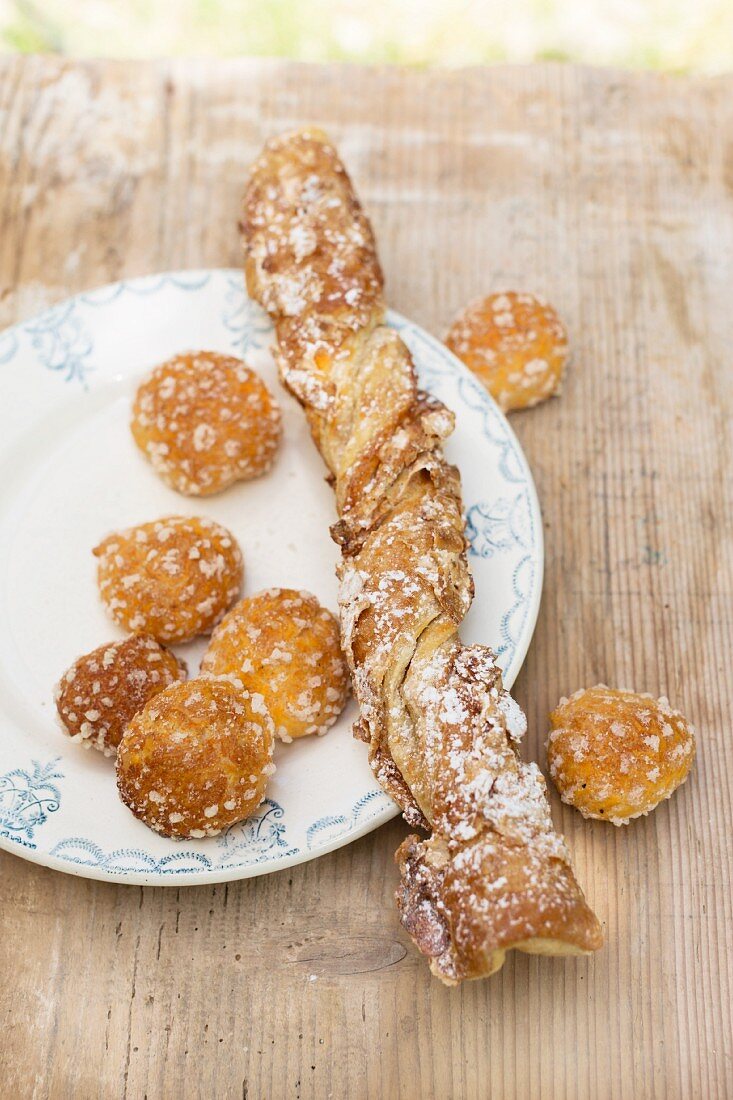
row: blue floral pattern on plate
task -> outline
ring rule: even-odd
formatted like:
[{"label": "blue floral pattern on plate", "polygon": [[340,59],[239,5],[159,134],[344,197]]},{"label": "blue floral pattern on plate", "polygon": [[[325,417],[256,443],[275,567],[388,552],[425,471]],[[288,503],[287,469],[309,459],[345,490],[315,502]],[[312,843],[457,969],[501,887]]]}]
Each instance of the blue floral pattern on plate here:
[{"label": "blue floral pattern on plate", "polygon": [[51,856],[82,866],[105,870],[116,875],[134,873],[181,874],[227,868],[247,867],[281,857],[289,858],[298,854],[299,848],[288,846],[285,836],[284,813],[282,805],[267,797],[255,814],[219,835],[216,840],[219,849],[218,858],[187,849],[186,842],[179,842],[183,850],[157,859],[142,849],[122,848],[107,852],[91,840],[80,837],[70,837],[58,842],[50,851]]},{"label": "blue floral pattern on plate", "polygon": [[525,549],[531,545],[532,534],[531,527],[531,509],[526,491],[522,491],[513,498],[500,497],[490,504],[480,503],[474,504],[468,509],[466,517],[466,535],[472,555],[489,559],[493,554],[519,547]]},{"label": "blue floral pattern on plate", "polygon": [[62,779],[64,774],[58,767],[60,756],[42,764],[36,760],[31,761],[30,769],[17,768],[0,777],[0,830],[31,842],[37,829],[45,823],[50,815],[59,809],[61,797],[60,790],[54,781]]},{"label": "blue floral pattern on plate", "polygon": [[384,808],[393,802],[382,790],[375,790],[368,793],[358,800],[349,817],[342,815],[322,817],[307,829],[307,848],[311,849],[316,846],[322,846],[324,842],[330,842],[355,831],[358,826],[373,817],[379,815]]},{"label": "blue floral pattern on plate", "polygon": [[13,358],[19,346],[18,332],[14,329],[10,329],[0,335],[0,365],[7,363]]},{"label": "blue floral pattern on plate", "polygon": [[217,838],[217,845],[221,850],[218,862],[218,866],[233,866],[239,863],[238,856],[245,856],[245,863],[259,863],[273,858],[294,856],[300,850],[296,847],[289,847],[286,837],[283,806],[270,798],[266,798],[255,815],[231,827]]},{"label": "blue floral pattern on plate", "polygon": [[47,369],[60,374],[67,382],[77,381],[86,386],[88,373],[92,368],[89,361],[93,348],[93,341],[77,312],[76,299],[72,299],[39,316],[35,321],[26,323],[25,330],[29,335],[40,360]]},{"label": "blue floral pattern on plate", "polygon": [[226,304],[222,319],[232,338],[232,348],[245,360],[249,352],[265,350],[273,341],[273,332],[271,322],[265,313],[256,302],[246,296],[243,277],[241,274],[229,277],[225,300]]}]

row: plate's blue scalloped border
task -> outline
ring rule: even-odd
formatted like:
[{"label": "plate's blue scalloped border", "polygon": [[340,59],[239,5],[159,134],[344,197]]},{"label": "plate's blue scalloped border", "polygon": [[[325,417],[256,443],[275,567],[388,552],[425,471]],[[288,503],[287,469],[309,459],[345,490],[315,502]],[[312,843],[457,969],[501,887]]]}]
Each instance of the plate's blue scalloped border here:
[{"label": "plate's blue scalloped border", "polygon": [[[488,557],[520,547],[525,553],[513,572],[514,603],[502,618],[499,656],[505,669],[510,670],[528,617],[539,602],[536,566],[542,567],[542,534],[534,523],[538,507],[532,478],[517,439],[497,406],[478,382],[439,341],[392,310],[387,321],[399,331],[416,356],[421,384],[427,389],[439,391],[441,378],[459,374],[459,392],[467,405],[482,414],[484,434],[500,449],[499,468],[511,493],[491,501],[476,501],[467,508],[466,531],[470,556]],[[215,838],[215,856],[189,850],[181,841],[181,851],[157,858],[143,849],[123,848],[106,851],[84,836],[64,837],[47,853],[55,865],[119,879],[202,874],[213,879],[223,873],[240,870],[300,856],[304,859],[338,846],[374,819],[398,808],[382,790],[372,790],[355,802],[349,815],[323,816],[308,826],[304,848],[289,844],[283,806],[267,797],[255,815]],[[215,277],[224,276],[229,284],[222,321],[239,353],[266,348],[271,339],[272,328],[265,314],[246,296],[241,272],[232,268],[173,272],[124,280],[80,294],[0,333],[0,366],[11,362],[20,349],[22,339],[29,339],[42,365],[66,381],[86,387],[93,368],[93,342],[79,315],[79,305],[103,307],[126,293],[149,296],[168,286],[191,293],[203,289]],[[44,762],[34,760],[0,777],[0,838],[26,849],[30,859],[37,846],[33,836],[61,806],[63,773],[58,766],[60,757]]]},{"label": "plate's blue scalloped border", "polygon": [[[215,839],[216,857],[187,849],[184,841],[180,851],[158,859],[140,848],[122,848],[106,851],[89,839],[81,836],[65,837],[49,850],[49,856],[83,867],[100,869],[118,875],[133,874],[173,874],[241,868],[296,856],[302,851],[288,842],[283,806],[268,796],[254,815],[230,828]],[[34,834],[60,806],[61,794],[58,784],[65,776],[58,766],[60,756],[43,763],[32,759],[29,769],[17,768],[0,777],[0,835],[30,849],[35,849]],[[392,800],[380,790],[372,790],[356,801],[349,816],[322,816],[307,828],[306,852],[322,847],[348,835],[393,805]]]}]

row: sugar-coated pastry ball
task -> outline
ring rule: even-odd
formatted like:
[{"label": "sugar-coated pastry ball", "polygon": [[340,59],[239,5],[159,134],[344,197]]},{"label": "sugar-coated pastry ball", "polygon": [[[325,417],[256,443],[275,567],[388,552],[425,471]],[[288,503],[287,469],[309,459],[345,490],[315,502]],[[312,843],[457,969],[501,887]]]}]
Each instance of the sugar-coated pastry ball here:
[{"label": "sugar-coated pastry ball", "polygon": [[93,551],[98,559],[98,586],[106,609],[114,620],[131,631],[143,631],[164,642],[184,642],[200,634],[208,634],[240,593],[242,580],[242,555],[234,536],[224,527],[207,518],[170,516],[109,535]]},{"label": "sugar-coated pastry ball", "polygon": [[278,404],[260,377],[239,359],[209,350],[178,355],[156,367],[138,388],[133,405],[131,428],[134,439],[162,479],[173,489],[188,495],[203,496],[217,493],[239,480],[249,480],[266,472],[272,465],[281,436],[281,414]]},{"label": "sugar-coated pastry ball", "polygon": [[537,296],[507,291],[476,300],[468,305],[455,319],[446,338],[446,344],[478,377],[504,411],[531,407],[558,393],[569,354],[567,333],[557,313],[547,302]]},{"label": "sugar-coated pastry ball", "polygon": [[156,831],[170,837],[191,839],[214,835],[252,814],[264,798],[267,782],[272,773],[273,725],[261,695],[244,693],[227,679],[202,678],[171,686],[148,703],[130,722],[120,743],[116,762],[118,790],[122,799],[136,817]]},{"label": "sugar-coated pastry ball", "polygon": [[138,634],[102,646],[77,659],[62,677],[55,690],[55,700],[61,726],[74,742],[101,750],[106,755],[114,755],[127,725],[149,700],[175,682],[185,680],[186,665],[149,635]]},{"label": "sugar-coated pastry ball", "polygon": [[574,806],[586,817],[609,821],[616,825],[627,824],[630,819],[647,814],[672,793],[687,778],[695,753],[695,737],[693,728],[680,713],[672,708],[667,699],[599,686],[575,692],[569,699],[562,699],[550,716],[551,728],[547,749],[550,774],[564,802]]},{"label": "sugar-coated pastry ball", "polygon": [[276,734],[285,742],[311,734],[324,734],[336,720],[347,700],[349,688],[348,670],[340,645],[339,628],[334,616],[320,605],[312,594],[295,590],[274,588],[240,601],[216,628],[202,662],[202,670],[215,675],[230,675],[248,691],[261,694],[274,721]]}]

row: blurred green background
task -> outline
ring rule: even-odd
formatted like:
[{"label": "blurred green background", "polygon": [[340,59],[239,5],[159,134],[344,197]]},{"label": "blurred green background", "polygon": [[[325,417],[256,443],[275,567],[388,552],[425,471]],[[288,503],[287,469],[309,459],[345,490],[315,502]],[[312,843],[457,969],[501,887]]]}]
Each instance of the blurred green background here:
[{"label": "blurred green background", "polygon": [[547,58],[601,64],[680,71],[717,72],[733,70],[733,0],[309,0],[0,0],[0,48],[6,52],[54,52],[76,56],[261,55],[300,59],[462,65],[499,61],[521,62]]}]

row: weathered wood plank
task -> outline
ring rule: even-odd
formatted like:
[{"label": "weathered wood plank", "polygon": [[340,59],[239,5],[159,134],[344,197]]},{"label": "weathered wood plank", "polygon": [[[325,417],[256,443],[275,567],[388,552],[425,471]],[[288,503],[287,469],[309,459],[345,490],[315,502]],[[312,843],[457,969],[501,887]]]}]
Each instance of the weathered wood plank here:
[{"label": "weathered wood plank", "polygon": [[246,166],[269,133],[315,120],[337,138],[375,223],[393,305],[438,334],[471,295],[508,286],[544,292],[568,320],[576,353],[563,398],[513,419],[534,471],[544,511],[547,554],[545,593],[536,637],[516,691],[531,720],[526,753],[541,760],[548,711],[561,694],[597,680],[668,694],[700,727],[700,753],[694,776],[672,801],[625,831],[588,823],[554,800],[587,892],[605,924],[608,946],[591,962],[512,958],[495,980],[450,991],[433,981],[399,929],[393,905],[393,852],[405,830],[398,822],[320,861],[256,881],[200,889],[144,890],[63,877],[2,853],[0,1055],[5,1092],[21,1097],[468,1097],[727,1097],[733,1093],[733,877],[728,825],[733,813],[733,743],[729,735],[733,598],[730,321],[733,275],[733,77],[706,82],[541,65],[441,74],[258,62],[94,63],[4,59],[0,65],[0,324],[10,323],[80,289],[151,270],[239,263],[236,217]]}]

